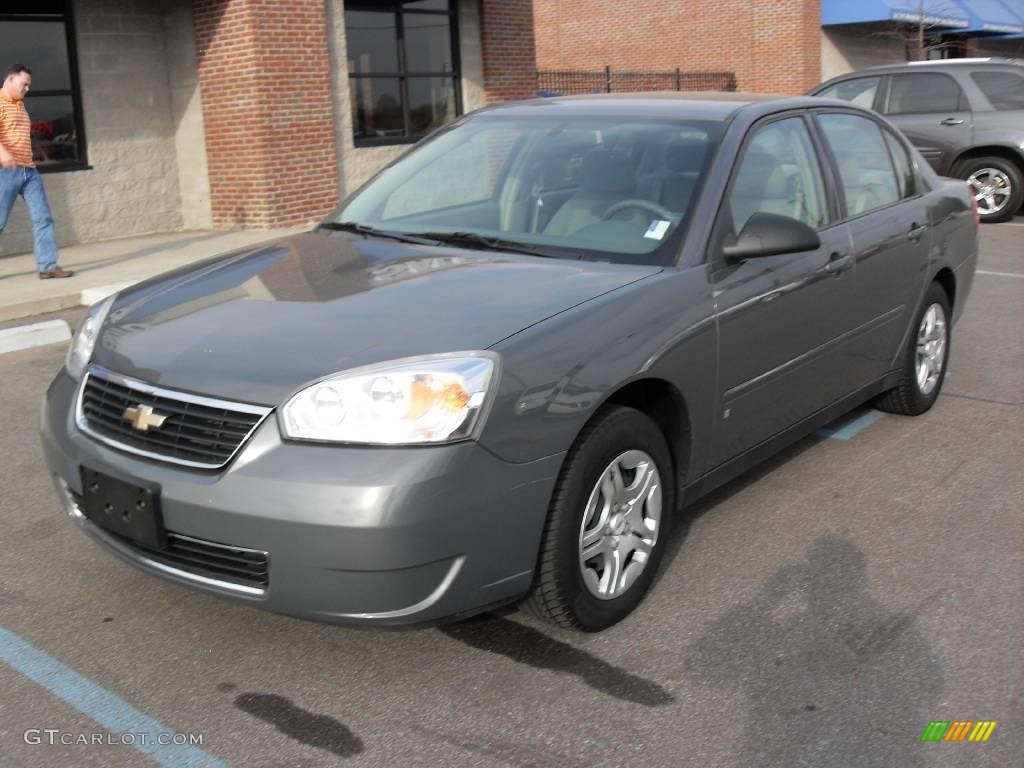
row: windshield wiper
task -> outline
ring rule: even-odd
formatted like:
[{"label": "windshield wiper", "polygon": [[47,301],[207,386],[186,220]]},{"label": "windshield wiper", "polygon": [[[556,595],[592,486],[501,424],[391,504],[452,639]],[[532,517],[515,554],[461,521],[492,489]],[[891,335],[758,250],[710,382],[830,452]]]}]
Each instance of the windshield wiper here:
[{"label": "windshield wiper", "polygon": [[345,221],[347,222],[327,222],[319,224],[319,228],[335,231],[343,231],[361,234],[365,236],[387,238],[410,243],[431,245],[435,243],[424,237],[379,229],[359,223]]},{"label": "windshield wiper", "polygon": [[[428,238],[442,244],[458,245],[496,251],[511,252],[548,258],[563,258],[551,252],[537,249],[525,243],[517,241],[481,235],[473,232],[458,232],[428,232],[416,233],[418,237]],[[578,258],[575,254],[572,258]]]}]

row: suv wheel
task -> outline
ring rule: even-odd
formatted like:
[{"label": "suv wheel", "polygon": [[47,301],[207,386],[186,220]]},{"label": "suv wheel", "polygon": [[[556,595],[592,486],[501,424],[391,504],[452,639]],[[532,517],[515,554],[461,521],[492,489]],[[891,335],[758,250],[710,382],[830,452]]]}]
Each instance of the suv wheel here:
[{"label": "suv wheel", "polygon": [[1013,217],[1024,202],[1024,176],[1019,166],[1012,161],[998,156],[972,158],[958,162],[954,170],[954,175],[967,181],[977,201],[981,221],[985,223],[996,223],[1005,221]]}]

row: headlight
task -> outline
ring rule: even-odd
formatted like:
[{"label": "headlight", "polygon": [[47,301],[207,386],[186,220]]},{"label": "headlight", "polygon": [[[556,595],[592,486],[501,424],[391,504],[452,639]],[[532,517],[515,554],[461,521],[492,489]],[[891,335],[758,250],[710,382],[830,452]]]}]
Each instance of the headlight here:
[{"label": "headlight", "polygon": [[92,355],[101,328],[116,297],[116,293],[103,301],[92,306],[89,310],[87,315],[78,328],[69,347],[65,363],[65,367],[70,375],[76,380],[80,378]]},{"label": "headlight", "polygon": [[471,436],[480,418],[494,374],[497,356],[486,352],[464,352],[392,361],[344,372],[318,382],[296,393],[279,412],[279,422],[284,435],[292,439],[346,443],[401,445],[450,442]]}]

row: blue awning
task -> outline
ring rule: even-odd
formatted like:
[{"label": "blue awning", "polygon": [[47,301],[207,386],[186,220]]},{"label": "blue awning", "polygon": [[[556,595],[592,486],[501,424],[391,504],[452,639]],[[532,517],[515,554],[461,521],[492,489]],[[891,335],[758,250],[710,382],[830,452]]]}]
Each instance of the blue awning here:
[{"label": "blue awning", "polygon": [[969,18],[969,26],[961,31],[967,33],[1009,34],[1014,35],[1024,34],[1024,3],[1020,0],[1009,0],[1005,3],[1001,0],[955,0],[955,4],[959,4],[965,11]]},{"label": "blue awning", "polygon": [[[822,0],[822,26],[885,21],[920,22],[922,15],[920,0]],[[942,0],[942,2],[925,2],[923,16],[927,24],[953,29],[967,29],[971,23],[968,13],[954,0]]]}]

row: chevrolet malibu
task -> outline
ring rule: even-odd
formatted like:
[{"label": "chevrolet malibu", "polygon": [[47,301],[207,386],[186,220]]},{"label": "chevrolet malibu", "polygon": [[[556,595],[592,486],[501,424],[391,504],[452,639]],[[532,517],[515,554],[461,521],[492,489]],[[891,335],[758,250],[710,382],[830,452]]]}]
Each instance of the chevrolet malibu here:
[{"label": "chevrolet malibu", "polygon": [[297,617],[358,625],[425,625],[520,601],[547,621],[585,631],[602,630],[629,615],[652,585],[676,511],[774,452],[867,401],[895,414],[927,412],[941,391],[952,331],[971,288],[977,253],[977,208],[964,182],[940,179],[885,118],[844,102],[702,94],[554,98],[492,107],[459,119],[380,172],[312,231],[206,261],[128,288],[91,308],[42,404],[42,442],[57,492],[69,516],[101,546],[144,571],[211,593]]}]

